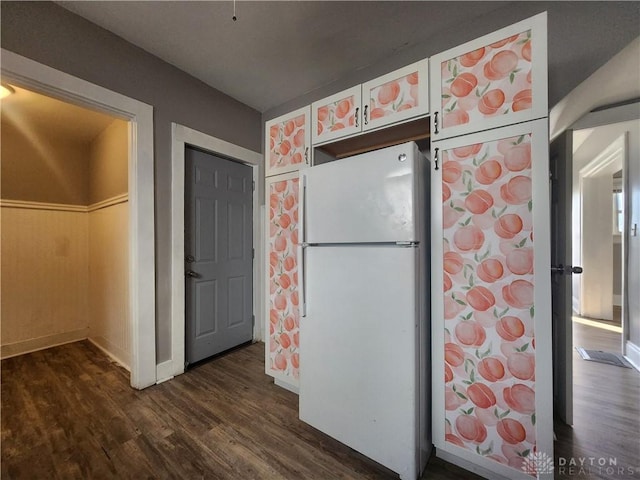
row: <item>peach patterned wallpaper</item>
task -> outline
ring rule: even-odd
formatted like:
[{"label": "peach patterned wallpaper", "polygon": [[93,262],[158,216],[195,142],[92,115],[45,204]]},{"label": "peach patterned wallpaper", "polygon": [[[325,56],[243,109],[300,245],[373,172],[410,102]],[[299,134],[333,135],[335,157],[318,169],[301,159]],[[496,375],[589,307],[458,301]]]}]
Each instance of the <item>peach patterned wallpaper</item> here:
[{"label": "peach patterned wallpaper", "polygon": [[270,208],[269,213],[269,279],[270,293],[269,300],[270,328],[268,341],[270,369],[297,380],[299,373],[299,311],[297,253],[298,237],[298,196],[299,180],[295,178],[271,183],[269,187]]},{"label": "peach patterned wallpaper", "polygon": [[318,109],[317,114],[317,135],[319,139],[322,138],[323,133],[332,132],[354,126],[355,122],[355,112],[356,108],[354,96],[352,95],[323,106]]},{"label": "peach patterned wallpaper", "polygon": [[523,458],[535,449],[535,344],[533,294],[533,246],[531,184],[531,134],[455,148],[443,152],[442,176],[443,202],[444,259],[445,380],[446,441],[520,470]]},{"label": "peach patterned wallpaper", "polygon": [[488,45],[441,63],[442,86],[441,101],[444,128],[475,122],[483,119],[532,108],[532,97],[531,30],[519,34]]},{"label": "peach patterned wallpaper", "polygon": [[304,114],[271,126],[269,132],[269,140],[270,144],[269,148],[268,157],[270,167],[283,167],[303,163],[305,159],[305,117]]},{"label": "peach patterned wallpaper", "polygon": [[369,95],[369,120],[373,120],[394,114],[399,111],[407,110],[418,106],[420,101],[418,91],[419,75],[417,71],[408,75],[386,83],[370,90]]}]

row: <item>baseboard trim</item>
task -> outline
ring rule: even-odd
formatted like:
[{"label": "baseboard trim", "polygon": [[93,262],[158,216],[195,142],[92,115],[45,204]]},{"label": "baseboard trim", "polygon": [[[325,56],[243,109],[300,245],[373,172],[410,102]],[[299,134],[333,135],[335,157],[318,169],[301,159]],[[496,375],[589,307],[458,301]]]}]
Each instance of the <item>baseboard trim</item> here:
[{"label": "baseboard trim", "polygon": [[4,345],[0,346],[0,358],[4,359],[37,351],[86,339],[88,332],[88,328],[83,328],[77,330],[50,335]]},{"label": "baseboard trim", "polygon": [[88,337],[87,339],[94,345],[104,353],[115,362],[128,371],[130,371],[129,362],[126,360],[130,357],[126,352],[116,346],[104,337],[99,336],[97,337]]},{"label": "baseboard trim", "polygon": [[299,395],[299,388],[296,386],[292,384],[286,382],[277,378],[274,378],[274,384],[278,386],[287,390],[291,392]]},{"label": "baseboard trim", "polygon": [[156,384],[158,384],[170,380],[174,377],[174,366],[172,360],[168,360],[161,363],[157,364],[156,369],[156,377],[157,379]]},{"label": "baseboard trim", "polygon": [[631,342],[632,341],[626,340],[626,349],[625,357],[633,366],[636,370],[640,371],[640,347]]}]

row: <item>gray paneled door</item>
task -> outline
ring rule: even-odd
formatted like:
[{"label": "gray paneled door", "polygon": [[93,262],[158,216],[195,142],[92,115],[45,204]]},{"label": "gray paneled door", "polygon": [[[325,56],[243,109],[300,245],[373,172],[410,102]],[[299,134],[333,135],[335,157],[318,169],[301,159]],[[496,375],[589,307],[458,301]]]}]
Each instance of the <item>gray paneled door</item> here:
[{"label": "gray paneled door", "polygon": [[193,363],[229,349],[252,339],[253,325],[252,296],[252,172],[251,167],[187,147],[185,151],[186,166],[185,173],[185,271],[186,293],[186,359],[188,363]]}]

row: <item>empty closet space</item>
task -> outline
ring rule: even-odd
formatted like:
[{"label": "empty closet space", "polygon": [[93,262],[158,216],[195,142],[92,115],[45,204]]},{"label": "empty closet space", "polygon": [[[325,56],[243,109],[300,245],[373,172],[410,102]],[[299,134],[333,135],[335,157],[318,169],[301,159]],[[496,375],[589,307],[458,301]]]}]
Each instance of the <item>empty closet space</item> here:
[{"label": "empty closet space", "polygon": [[128,234],[128,172],[129,140],[127,122],[50,98],[18,87],[13,87],[14,93],[2,101],[1,190],[1,356],[5,358],[87,338],[128,369],[130,359]]}]

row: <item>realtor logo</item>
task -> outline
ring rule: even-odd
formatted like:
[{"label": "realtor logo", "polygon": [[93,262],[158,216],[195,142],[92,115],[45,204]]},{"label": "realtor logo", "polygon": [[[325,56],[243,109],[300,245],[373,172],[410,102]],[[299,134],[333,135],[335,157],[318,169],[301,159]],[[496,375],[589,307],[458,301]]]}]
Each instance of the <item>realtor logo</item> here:
[{"label": "realtor logo", "polygon": [[521,469],[528,474],[550,474],[554,472],[554,465],[553,458],[549,456],[544,452],[531,452],[526,458],[525,456]]}]

